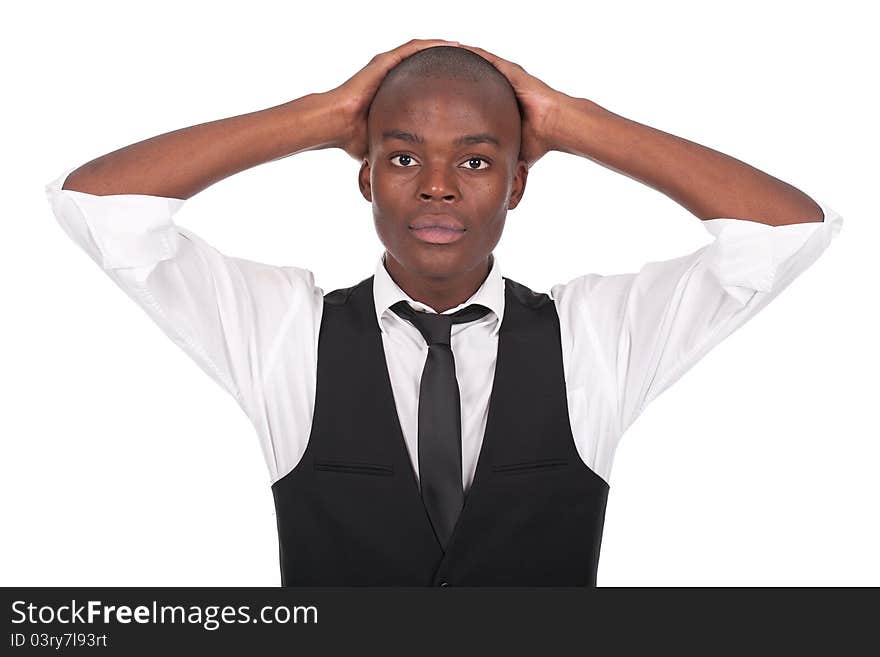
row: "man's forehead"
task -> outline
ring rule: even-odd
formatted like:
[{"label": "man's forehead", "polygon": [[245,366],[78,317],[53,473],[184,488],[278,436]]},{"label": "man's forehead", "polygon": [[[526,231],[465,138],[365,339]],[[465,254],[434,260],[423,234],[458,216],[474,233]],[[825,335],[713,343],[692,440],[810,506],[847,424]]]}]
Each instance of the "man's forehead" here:
[{"label": "man's forehead", "polygon": [[407,78],[395,80],[390,84],[381,88],[374,102],[382,107],[388,114],[449,112],[465,114],[469,112],[483,113],[493,116],[509,107],[516,111],[515,101],[511,94],[498,84],[492,83],[480,83],[464,80],[452,80],[441,78]]},{"label": "man's forehead", "polygon": [[519,127],[520,118],[515,106],[505,107],[502,103],[474,96],[467,98],[433,95],[422,96],[383,103],[379,111],[371,113],[373,133],[383,141],[399,140],[417,144],[432,142],[452,143],[458,145],[483,143],[500,146],[505,136]]},{"label": "man's forehead", "polygon": [[396,140],[423,145],[429,141],[447,141],[456,146],[479,144],[491,144],[497,147],[501,147],[501,137],[489,132],[473,132],[465,134],[457,134],[447,133],[446,137],[433,133],[428,137],[421,133],[425,132],[423,126],[419,132],[404,130],[397,128],[383,130],[381,137],[383,141],[392,141]]},{"label": "man's forehead", "polygon": [[495,80],[485,80],[481,81],[429,75],[404,75],[385,81],[381,86],[381,93],[387,93],[392,96],[405,95],[412,93],[423,95],[466,94],[466,93],[481,94],[502,88]]},{"label": "man's forehead", "polygon": [[381,91],[381,97],[370,110],[370,137],[390,146],[396,141],[416,145],[426,144],[457,147],[480,144],[501,149],[509,143],[513,147],[519,136],[520,118],[515,99],[506,97],[495,85],[476,84],[472,82],[431,78],[396,80]]}]

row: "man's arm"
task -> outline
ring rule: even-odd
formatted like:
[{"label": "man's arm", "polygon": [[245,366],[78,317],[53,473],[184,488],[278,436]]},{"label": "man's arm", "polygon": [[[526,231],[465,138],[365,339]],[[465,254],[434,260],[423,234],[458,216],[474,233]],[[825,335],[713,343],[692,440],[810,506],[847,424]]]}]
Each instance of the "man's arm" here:
[{"label": "man's arm", "polygon": [[551,149],[580,155],[659,190],[698,216],[715,240],[679,258],[648,262],[637,272],[605,276],[590,273],[553,287],[551,294],[561,319],[561,336],[567,358],[566,380],[572,389],[570,404],[583,403],[583,390],[605,390],[607,405],[596,404],[593,414],[603,428],[581,428],[596,442],[587,446],[601,471],[608,472],[618,440],[646,406],[708,353],[774,299],[821,255],[841,228],[843,218],[822,202],[818,204],[795,188],[729,156],[612,114],[594,103],[558,92],[517,65],[477,47],[463,46],[486,58],[509,79],[523,112],[520,158],[529,168]]},{"label": "man's arm", "polygon": [[243,170],[305,151],[336,147],[340,148],[357,160],[362,160],[367,151],[366,118],[372,98],[388,71],[411,54],[425,48],[455,43],[437,39],[424,40],[414,39],[390,51],[378,54],[363,68],[341,85],[327,92],[310,94],[275,107],[173,131],[133,144],[90,161],[69,174],[62,188],[98,196],[135,194],[186,200],[211,185]]},{"label": "man's arm", "polygon": [[67,177],[63,189],[82,192],[100,196],[130,194],[187,199],[220,180],[254,166],[305,151],[337,146],[341,136],[348,132],[340,105],[329,92],[311,94],[274,107],[242,115],[192,126],[156,136],[104,155],[81,166]]},{"label": "man's arm", "polygon": [[585,157],[658,190],[680,204],[701,219],[743,219],[771,226],[780,226],[800,223],[823,222],[824,214],[819,204],[796,188],[730,156],[617,115],[588,100],[570,96],[551,87],[516,64],[477,47],[461,45],[490,61],[511,83],[523,112],[521,158],[529,168],[548,151],[555,150]]},{"label": "man's arm", "polygon": [[[293,466],[285,460],[297,450],[277,449],[268,430],[270,409],[263,395],[263,384],[280,356],[301,364],[302,390],[314,388],[314,368],[308,365],[314,356],[324,297],[309,270],[292,266],[280,267],[225,255],[192,231],[172,221],[189,198],[219,180],[253,166],[307,150],[337,146],[359,161],[366,150],[366,113],[376,89],[388,71],[403,58],[420,49],[443,43],[437,40],[413,40],[393,50],[379,54],[347,81],[329,92],[312,94],[273,108],[178,130],[139,142],[69,170],[45,186],[48,200],[61,227],[147,315],[215,381],[233,396],[256,427],[272,482]],[[294,411],[307,420],[312,415],[305,397],[292,400]],[[294,431],[292,441],[307,439]]]},{"label": "man's arm", "polygon": [[552,149],[585,157],[656,189],[680,204],[702,220],[717,218],[747,219],[773,226],[823,221],[823,212],[815,201],[793,186],[728,155],[690,141],[619,116],[586,99],[563,96],[559,102],[557,129],[553,136]]}]

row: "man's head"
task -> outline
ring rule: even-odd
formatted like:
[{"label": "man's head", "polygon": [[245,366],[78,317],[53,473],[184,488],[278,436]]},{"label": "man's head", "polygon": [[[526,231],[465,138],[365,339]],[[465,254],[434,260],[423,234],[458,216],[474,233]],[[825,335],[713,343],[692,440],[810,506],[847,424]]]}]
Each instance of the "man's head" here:
[{"label": "man's head", "polygon": [[[365,198],[372,203],[375,228],[390,257],[411,275],[421,278],[453,279],[478,268],[484,268],[503,231],[507,210],[516,207],[522,197],[529,169],[519,158],[522,117],[517,97],[507,78],[484,58],[465,48],[439,46],[421,50],[405,59],[387,74],[373,99],[367,118],[369,150],[359,173],[359,186]],[[448,243],[429,242],[426,230],[417,231],[413,226],[444,222],[450,220],[461,225],[464,231],[438,233],[458,238]]]}]

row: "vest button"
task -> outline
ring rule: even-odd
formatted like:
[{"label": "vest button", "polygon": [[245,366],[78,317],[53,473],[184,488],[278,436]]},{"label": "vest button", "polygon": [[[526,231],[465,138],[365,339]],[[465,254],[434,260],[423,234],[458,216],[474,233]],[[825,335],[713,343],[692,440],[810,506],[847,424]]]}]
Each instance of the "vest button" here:
[{"label": "vest button", "polygon": [[449,584],[447,581],[443,581],[438,584],[442,587],[446,587],[450,585]]}]

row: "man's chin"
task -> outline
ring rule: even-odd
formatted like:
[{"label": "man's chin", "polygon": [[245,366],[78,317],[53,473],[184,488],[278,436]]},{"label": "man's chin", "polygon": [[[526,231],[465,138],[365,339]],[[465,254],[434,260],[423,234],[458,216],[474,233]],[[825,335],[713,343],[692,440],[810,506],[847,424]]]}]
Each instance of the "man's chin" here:
[{"label": "man's chin", "polygon": [[461,253],[451,249],[438,248],[434,245],[427,245],[429,248],[418,249],[403,260],[400,265],[411,273],[419,276],[440,279],[454,277],[463,273],[468,270]]}]

